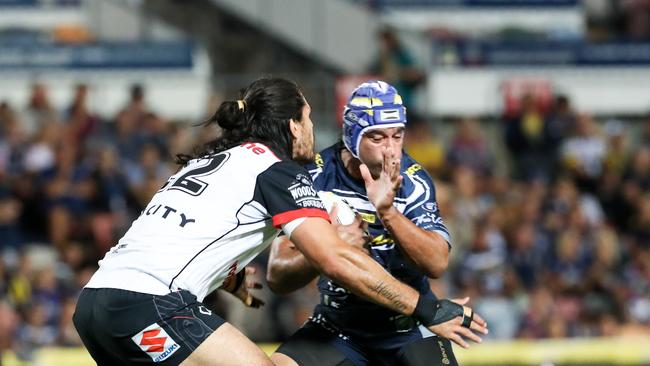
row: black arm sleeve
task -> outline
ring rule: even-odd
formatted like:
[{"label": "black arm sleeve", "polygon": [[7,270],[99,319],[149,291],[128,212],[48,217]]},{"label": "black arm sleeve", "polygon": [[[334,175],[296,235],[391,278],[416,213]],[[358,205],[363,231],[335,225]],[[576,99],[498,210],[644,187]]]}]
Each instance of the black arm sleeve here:
[{"label": "black arm sleeve", "polygon": [[310,175],[303,167],[292,161],[279,161],[258,176],[255,191],[254,200],[262,204],[272,217],[274,226],[278,227],[289,222],[302,217],[321,217],[329,221],[329,216],[315,189]]}]

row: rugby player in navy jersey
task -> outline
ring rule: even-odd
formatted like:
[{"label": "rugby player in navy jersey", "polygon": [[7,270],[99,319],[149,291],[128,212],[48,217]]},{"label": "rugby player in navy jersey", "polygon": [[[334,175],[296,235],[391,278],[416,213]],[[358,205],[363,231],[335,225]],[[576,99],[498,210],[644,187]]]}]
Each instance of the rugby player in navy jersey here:
[{"label": "rugby player in navy jersey", "polygon": [[411,314],[431,328],[452,318],[464,318],[477,330],[483,330],[482,324],[465,315],[470,309],[444,300],[434,301],[398,281],[374,261],[339,238],[314,188],[309,172],[297,163],[314,159],[314,137],[309,105],[299,88],[287,79],[259,79],[244,89],[239,100],[223,102],[209,122],[218,124],[224,130],[221,136],[209,142],[191,156],[179,156],[181,167],[157,192],[123,237],[106,253],[97,270],[80,294],[73,318],[74,324],[85,346],[98,365],[272,365],[270,358],[246,336],[202,304],[204,297],[220,287],[232,292],[250,306],[256,304],[247,294],[244,268],[282,231],[320,271],[360,296],[376,302],[401,314]]},{"label": "rugby player in navy jersey", "polygon": [[[331,192],[342,198],[360,213],[357,221],[349,226],[338,225],[332,216],[341,238],[364,251],[396,278],[418,291],[421,297],[436,298],[429,287],[429,278],[438,278],[447,267],[451,240],[438,209],[433,181],[423,168],[402,150],[407,115],[399,95],[393,87],[383,81],[369,81],[357,87],[350,98],[344,112],[343,140],[317,154],[314,163],[307,165],[317,191]],[[419,325],[417,319],[360,298],[326,274],[322,274],[318,281],[321,301],[306,324],[287,340],[272,357],[276,365],[423,365],[456,365],[450,340],[464,347],[468,346],[463,338],[477,340],[460,317],[430,328],[438,337]],[[287,237],[279,237],[272,245],[267,277],[271,289],[280,293],[287,293],[305,285],[320,273],[294,246]],[[354,229],[367,226],[371,238],[360,236]]]}]

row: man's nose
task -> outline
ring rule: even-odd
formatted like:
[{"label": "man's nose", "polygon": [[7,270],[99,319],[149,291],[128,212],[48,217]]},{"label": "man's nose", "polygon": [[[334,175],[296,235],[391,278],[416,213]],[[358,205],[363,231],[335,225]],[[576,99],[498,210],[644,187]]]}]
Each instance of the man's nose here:
[{"label": "man's nose", "polygon": [[390,153],[396,153],[399,144],[398,143],[396,140],[389,138],[387,138],[385,143],[384,146],[388,149]]}]

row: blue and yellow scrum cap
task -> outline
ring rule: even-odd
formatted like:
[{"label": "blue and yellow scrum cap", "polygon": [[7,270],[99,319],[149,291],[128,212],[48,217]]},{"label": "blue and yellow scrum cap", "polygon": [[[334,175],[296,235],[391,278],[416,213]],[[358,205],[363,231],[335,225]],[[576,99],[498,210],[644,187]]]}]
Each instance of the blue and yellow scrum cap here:
[{"label": "blue and yellow scrum cap", "polygon": [[343,141],[348,150],[357,158],[360,141],[363,134],[370,130],[381,128],[400,127],[404,127],[406,123],[406,111],[403,105],[402,99],[395,88],[386,82],[373,80],[362,83],[354,90],[344,109],[343,116]]}]

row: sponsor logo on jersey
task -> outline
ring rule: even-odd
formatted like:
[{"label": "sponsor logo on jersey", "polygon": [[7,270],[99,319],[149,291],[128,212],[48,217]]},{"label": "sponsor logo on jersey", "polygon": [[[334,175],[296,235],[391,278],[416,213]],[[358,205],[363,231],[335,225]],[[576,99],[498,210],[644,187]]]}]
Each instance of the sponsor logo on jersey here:
[{"label": "sponsor logo on jersey", "polygon": [[311,179],[306,175],[300,172],[289,187],[290,192],[297,205],[303,208],[315,208],[324,209],[324,206],[321,200],[319,199],[316,191],[313,187]]},{"label": "sponsor logo on jersey", "polygon": [[390,236],[382,234],[373,238],[372,242],[369,244],[373,247],[382,246],[389,246],[393,244],[394,244],[394,240]]},{"label": "sponsor logo on jersey", "polygon": [[296,203],[303,208],[317,208],[325,210],[325,209],[324,205],[320,199],[312,198],[302,198],[304,199],[297,200]]},{"label": "sponsor logo on jersey", "polygon": [[316,198],[316,192],[313,187],[309,186],[296,186],[298,187],[291,188],[290,191],[295,201],[305,197]]},{"label": "sponsor logo on jersey", "polygon": [[408,175],[414,175],[416,171],[422,170],[422,166],[419,164],[413,164],[406,169],[405,172]]},{"label": "sponsor logo on jersey", "polygon": [[442,217],[441,217],[429,212],[425,212],[425,213],[413,219],[413,222],[418,226],[422,227],[426,225],[442,225],[443,221]]},{"label": "sponsor logo on jersey", "polygon": [[423,205],[422,206],[425,211],[426,211],[434,213],[438,210],[437,203],[435,202],[427,202]]},{"label": "sponsor logo on jersey", "polygon": [[294,180],[294,184],[299,184],[303,185],[310,186],[312,185],[312,181],[308,175],[302,173],[298,173],[300,174],[297,174],[295,179]]},{"label": "sponsor logo on jersey", "polygon": [[371,213],[367,213],[359,212],[360,217],[361,215],[362,220],[371,224],[374,224],[376,221],[376,215]]},{"label": "sponsor logo on jersey", "polygon": [[161,362],[168,358],[180,348],[180,345],[174,341],[158,323],[154,323],[141,331],[131,338],[135,344],[143,351],[149,355],[154,362]]},{"label": "sponsor logo on jersey", "polygon": [[438,341],[438,345],[440,348],[441,354],[442,356],[442,360],[441,360],[443,364],[448,365],[450,364],[450,361],[443,343],[442,341]]},{"label": "sponsor logo on jersey", "polygon": [[322,157],[320,153],[317,153],[314,159],[314,161],[317,167],[322,168],[323,168],[324,164],[323,158]]}]

